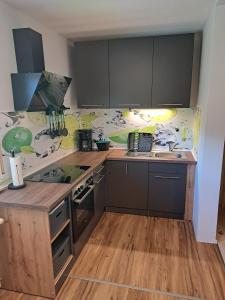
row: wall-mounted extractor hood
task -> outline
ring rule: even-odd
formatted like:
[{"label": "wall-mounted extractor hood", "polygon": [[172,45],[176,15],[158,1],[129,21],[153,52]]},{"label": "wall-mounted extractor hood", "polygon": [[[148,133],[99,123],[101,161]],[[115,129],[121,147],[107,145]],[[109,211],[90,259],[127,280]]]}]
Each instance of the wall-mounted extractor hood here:
[{"label": "wall-mounted extractor hood", "polygon": [[16,56],[18,72],[15,74],[11,74],[13,94],[15,111],[45,111],[50,107],[54,110],[60,110],[63,105],[65,95],[72,79],[68,77],[45,71],[42,38],[41,34],[29,28],[24,28],[20,29],[13,29],[13,33]]}]

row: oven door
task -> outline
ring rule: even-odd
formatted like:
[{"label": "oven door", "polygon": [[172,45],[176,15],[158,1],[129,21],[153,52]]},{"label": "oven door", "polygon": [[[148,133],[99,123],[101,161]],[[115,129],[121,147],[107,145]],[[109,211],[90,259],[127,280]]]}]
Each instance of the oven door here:
[{"label": "oven door", "polygon": [[90,222],[94,216],[94,185],[89,185],[77,196],[72,200],[72,204],[73,224],[73,233],[74,243],[78,240],[82,233]]}]

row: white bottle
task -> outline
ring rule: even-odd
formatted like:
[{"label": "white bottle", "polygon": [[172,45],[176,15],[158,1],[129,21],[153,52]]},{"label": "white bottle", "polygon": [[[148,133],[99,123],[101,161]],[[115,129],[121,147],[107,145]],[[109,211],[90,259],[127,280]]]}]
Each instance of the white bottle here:
[{"label": "white bottle", "polygon": [[22,167],[21,160],[20,156],[15,157],[14,151],[11,152],[12,156],[12,157],[9,158],[10,164],[11,173],[12,177],[12,184],[11,186],[16,188],[23,187],[24,185],[22,170]]}]

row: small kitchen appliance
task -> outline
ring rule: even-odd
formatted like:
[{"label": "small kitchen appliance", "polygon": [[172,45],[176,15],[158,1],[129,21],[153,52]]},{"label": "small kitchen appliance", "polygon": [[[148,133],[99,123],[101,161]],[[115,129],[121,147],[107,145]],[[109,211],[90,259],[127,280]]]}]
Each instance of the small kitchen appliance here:
[{"label": "small kitchen appliance", "polygon": [[77,131],[78,141],[78,147],[79,151],[85,151],[83,152],[92,151],[92,130],[90,129],[81,129]]},{"label": "small kitchen appliance", "polygon": [[94,186],[95,188],[93,177],[93,173],[92,173],[87,176],[77,185],[73,188],[72,193],[72,215],[74,230],[73,232],[74,236],[74,243],[76,243],[79,239],[82,233],[93,218],[94,216]]},{"label": "small kitchen appliance", "polygon": [[139,132],[130,132],[128,135],[128,152],[149,152],[152,150],[153,142],[153,136],[151,133]]}]

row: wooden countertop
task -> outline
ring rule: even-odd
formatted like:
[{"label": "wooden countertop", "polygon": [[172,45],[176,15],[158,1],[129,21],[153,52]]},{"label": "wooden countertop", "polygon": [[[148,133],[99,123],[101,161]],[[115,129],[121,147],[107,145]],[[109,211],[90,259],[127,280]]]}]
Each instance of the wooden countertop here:
[{"label": "wooden countertop", "polygon": [[107,157],[108,160],[122,160],[141,161],[158,162],[175,163],[192,164],[196,164],[197,162],[194,157],[191,151],[176,151],[183,154],[182,155],[185,157],[181,158],[165,158],[159,157],[161,158],[156,157],[144,156],[128,156],[126,155],[127,151],[122,149],[115,149],[110,152]]},{"label": "wooden countertop", "polygon": [[86,165],[91,166],[88,170],[81,175],[78,180],[75,181],[71,184],[54,183],[34,182],[26,182],[27,186],[20,190],[10,190],[6,189],[0,193],[0,206],[6,206],[10,207],[14,206],[28,208],[39,209],[49,211],[54,207],[71,191],[73,187],[81,181],[84,177],[90,173],[99,165],[104,162],[106,158],[110,151],[103,152],[99,152],[76,152],[56,162],[61,162],[64,164],[82,165]]},{"label": "wooden countertop", "polygon": [[95,151],[91,152],[76,152],[58,161],[64,164],[83,165],[88,165],[90,168],[71,184],[54,183],[34,182],[26,182],[27,184],[26,188],[19,190],[5,190],[0,193],[0,206],[9,207],[16,206],[16,207],[36,209],[44,210],[49,212],[53,208],[68,194],[69,194],[73,187],[81,181],[84,177],[90,173],[99,165],[107,159],[112,160],[129,160],[158,162],[179,163],[196,164],[193,154],[189,151],[185,151],[186,159],[172,159],[144,157],[128,157],[125,150],[116,149],[112,150],[100,152]]}]

